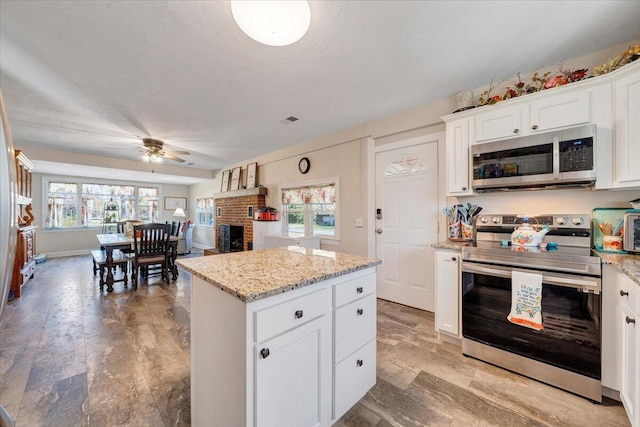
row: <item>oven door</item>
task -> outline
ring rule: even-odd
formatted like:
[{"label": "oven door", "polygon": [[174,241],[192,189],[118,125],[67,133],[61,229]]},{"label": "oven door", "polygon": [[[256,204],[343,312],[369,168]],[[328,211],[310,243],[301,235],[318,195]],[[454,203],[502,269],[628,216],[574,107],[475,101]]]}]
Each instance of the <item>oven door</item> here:
[{"label": "oven door", "polygon": [[516,269],[511,267],[471,262],[462,262],[462,329],[464,338],[595,379],[601,379],[601,315],[600,278],[594,277],[517,268],[518,271],[542,274],[542,315],[544,330],[538,331],[514,324],[507,320],[511,307],[511,272]]}]

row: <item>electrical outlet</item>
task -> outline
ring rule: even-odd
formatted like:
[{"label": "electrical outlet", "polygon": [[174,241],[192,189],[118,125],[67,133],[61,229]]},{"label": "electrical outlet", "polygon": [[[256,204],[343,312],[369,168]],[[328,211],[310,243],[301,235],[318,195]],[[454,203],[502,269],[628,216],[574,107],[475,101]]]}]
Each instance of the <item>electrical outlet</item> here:
[{"label": "electrical outlet", "polygon": [[355,227],[362,228],[363,226],[363,222],[362,218],[356,218],[355,221]]}]

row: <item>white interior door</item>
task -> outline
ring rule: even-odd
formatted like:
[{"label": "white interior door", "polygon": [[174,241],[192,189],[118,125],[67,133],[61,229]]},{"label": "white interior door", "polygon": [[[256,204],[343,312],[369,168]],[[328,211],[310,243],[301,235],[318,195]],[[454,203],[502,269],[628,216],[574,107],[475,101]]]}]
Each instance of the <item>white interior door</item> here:
[{"label": "white interior door", "polygon": [[379,298],[434,312],[435,305],[434,278],[434,257],[430,245],[438,240],[438,181],[437,162],[438,156],[437,141],[376,153],[376,212],[380,208],[380,214],[376,221],[376,257],[382,260],[382,264],[378,267],[377,281]]}]

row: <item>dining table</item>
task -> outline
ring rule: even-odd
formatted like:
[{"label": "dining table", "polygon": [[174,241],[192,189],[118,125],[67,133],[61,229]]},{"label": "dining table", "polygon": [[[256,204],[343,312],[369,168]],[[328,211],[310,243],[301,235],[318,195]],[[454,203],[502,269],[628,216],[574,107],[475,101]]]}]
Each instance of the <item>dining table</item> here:
[{"label": "dining table", "polygon": [[[107,273],[106,281],[108,293],[113,291],[114,278],[113,273],[113,249],[127,245],[133,246],[134,242],[134,238],[123,233],[110,233],[108,234],[97,234],[96,236],[100,246],[104,248],[105,252],[105,258]],[[171,235],[170,237],[168,250],[169,252],[169,269],[172,275],[172,279],[173,281],[177,280],[178,272],[177,266],[175,262],[177,257],[177,249],[179,238],[176,236]]]}]

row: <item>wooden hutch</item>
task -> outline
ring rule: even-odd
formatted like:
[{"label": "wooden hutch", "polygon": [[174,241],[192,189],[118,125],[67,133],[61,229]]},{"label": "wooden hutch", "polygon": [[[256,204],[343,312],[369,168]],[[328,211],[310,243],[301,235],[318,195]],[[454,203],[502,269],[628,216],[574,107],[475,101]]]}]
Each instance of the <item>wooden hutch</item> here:
[{"label": "wooden hutch", "polygon": [[23,285],[34,276],[36,263],[35,261],[36,249],[36,226],[32,224],[35,218],[32,214],[32,172],[34,165],[22,151],[15,150],[16,160],[17,186],[18,195],[17,199],[18,227],[16,253],[11,286],[11,290],[15,298],[20,297],[22,284]]}]

